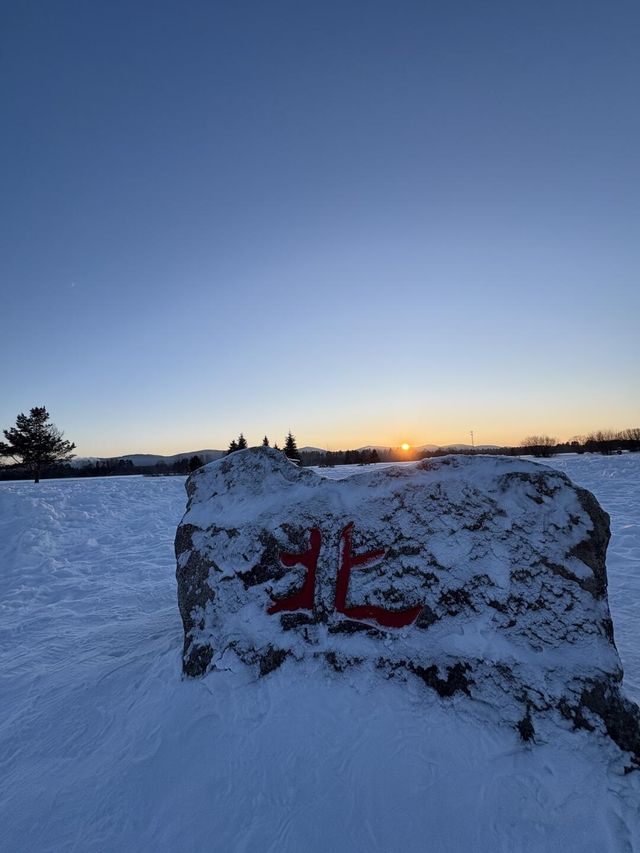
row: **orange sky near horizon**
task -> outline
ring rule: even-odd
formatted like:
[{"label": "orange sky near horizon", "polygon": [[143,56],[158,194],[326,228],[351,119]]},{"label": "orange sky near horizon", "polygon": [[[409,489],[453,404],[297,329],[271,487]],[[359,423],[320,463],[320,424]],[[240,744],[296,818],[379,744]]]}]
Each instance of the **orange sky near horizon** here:
[{"label": "orange sky near horizon", "polygon": [[441,446],[452,444],[471,444],[471,428],[474,432],[473,441],[475,445],[519,446],[526,435],[543,434],[555,437],[559,441],[567,441],[578,435],[584,435],[597,430],[619,430],[640,425],[640,406],[630,406],[615,418],[595,413],[588,417],[563,420],[551,417],[539,417],[524,425],[506,416],[499,422],[479,418],[470,426],[443,422],[411,424],[407,418],[404,428],[399,422],[389,426],[370,422],[338,425],[321,430],[302,424],[297,426],[294,418],[290,425],[272,423],[261,429],[243,428],[241,422],[223,431],[218,428],[209,432],[201,427],[184,430],[172,429],[169,423],[162,424],[150,435],[136,429],[128,439],[104,435],[85,441],[70,428],[67,435],[78,444],[77,454],[84,456],[113,456],[131,453],[151,453],[167,455],[202,449],[226,449],[230,441],[242,431],[251,446],[259,445],[266,433],[272,445],[277,442],[281,448],[289,428],[293,433],[299,447],[310,446],[333,450],[345,450],[370,445],[399,448],[405,442],[412,447],[430,444]]}]

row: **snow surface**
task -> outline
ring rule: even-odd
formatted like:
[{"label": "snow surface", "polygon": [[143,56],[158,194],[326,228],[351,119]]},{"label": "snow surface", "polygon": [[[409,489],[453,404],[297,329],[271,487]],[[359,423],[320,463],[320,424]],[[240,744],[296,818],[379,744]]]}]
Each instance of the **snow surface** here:
[{"label": "snow surface", "polygon": [[[551,851],[640,851],[640,773],[625,775],[581,731],[551,743],[523,744],[515,733],[456,714],[456,700],[439,699],[420,685],[350,679],[309,665],[303,677],[286,666],[257,682],[241,667],[193,681],[180,679],[182,628],[176,601],[173,536],[186,504],[183,478],[126,478],[0,484],[0,553],[3,583],[0,631],[0,849],[4,851],[275,851]],[[636,630],[640,600],[640,454],[609,457],[560,457],[549,462],[592,491],[611,515],[613,532],[608,559],[611,607],[628,696],[640,700],[640,641]],[[344,477],[349,471],[335,468],[321,472]]]}]

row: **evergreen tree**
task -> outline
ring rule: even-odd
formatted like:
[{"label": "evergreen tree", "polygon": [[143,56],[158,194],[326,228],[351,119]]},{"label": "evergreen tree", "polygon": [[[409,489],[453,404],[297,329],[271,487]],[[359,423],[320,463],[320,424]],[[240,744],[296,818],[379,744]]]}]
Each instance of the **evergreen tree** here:
[{"label": "evergreen tree", "polygon": [[284,452],[287,457],[291,459],[299,460],[299,454],[296,443],[295,439],[290,430],[286,439],[284,448]]},{"label": "evergreen tree", "polygon": [[194,454],[189,460],[188,464],[188,468],[189,472],[192,472],[203,466],[203,462],[200,456]]},{"label": "evergreen tree", "polygon": [[68,461],[74,456],[73,451],[77,445],[62,438],[63,434],[54,424],[48,423],[50,416],[45,407],[33,407],[28,416],[22,413],[17,416],[16,426],[3,431],[8,443],[0,442],[0,456],[12,458],[26,467],[33,475],[35,484],[39,482],[42,471],[55,463]]},{"label": "evergreen tree", "polygon": [[243,433],[240,433],[237,444],[237,448],[238,450],[245,449],[249,446],[248,445]]},{"label": "evergreen tree", "polygon": [[228,455],[238,450],[238,445],[235,439],[231,441],[231,442],[228,449],[227,454]]},{"label": "evergreen tree", "polygon": [[269,447],[269,441],[267,436],[265,435],[262,442],[262,446],[265,447]]}]

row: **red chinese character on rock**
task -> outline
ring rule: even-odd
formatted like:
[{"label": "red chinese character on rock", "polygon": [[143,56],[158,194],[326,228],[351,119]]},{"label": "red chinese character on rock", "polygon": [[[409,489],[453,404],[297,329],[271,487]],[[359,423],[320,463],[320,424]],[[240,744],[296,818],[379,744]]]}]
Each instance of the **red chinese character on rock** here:
[{"label": "red chinese character on rock", "polygon": [[353,522],[344,528],[341,534],[341,561],[336,583],[335,607],[337,611],[355,620],[373,620],[386,627],[403,627],[409,625],[416,619],[422,608],[418,606],[409,609],[394,611],[372,605],[366,605],[347,607],[346,602],[351,569],[355,567],[369,565],[385,556],[386,550],[376,550],[357,555],[352,554],[352,538]]},{"label": "red chinese character on rock", "polygon": [[[352,554],[352,539],[353,523],[349,523],[341,532],[340,566],[336,577],[335,610],[351,619],[358,620],[372,620],[385,627],[403,627],[409,625],[416,619],[422,608],[420,605],[407,609],[395,611],[372,605],[366,605],[347,607],[346,602],[351,570],[355,568],[370,565],[386,555],[386,550],[380,549],[356,555]],[[301,565],[307,569],[305,580],[300,590],[284,598],[276,600],[268,609],[268,614],[274,614],[282,611],[313,610],[316,573],[321,545],[321,533],[317,527],[310,530],[310,548],[302,553],[280,552],[279,559],[286,568]]]},{"label": "red chinese character on rock", "polygon": [[268,610],[269,614],[285,611],[304,610],[313,610],[316,570],[321,544],[321,535],[318,528],[312,528],[310,536],[310,548],[301,554],[293,554],[285,552],[280,553],[279,558],[283,565],[287,567],[302,565],[308,570],[303,587],[297,592],[287,597],[277,600]]}]

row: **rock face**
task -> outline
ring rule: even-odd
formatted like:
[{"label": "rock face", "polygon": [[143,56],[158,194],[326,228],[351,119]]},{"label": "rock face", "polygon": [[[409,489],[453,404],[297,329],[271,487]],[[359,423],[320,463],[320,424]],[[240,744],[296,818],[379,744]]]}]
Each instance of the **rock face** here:
[{"label": "rock face", "polygon": [[608,607],[605,559],[610,521],[591,493],[576,487],[561,472],[512,458],[451,456],[402,466],[369,469],[342,479],[331,479],[293,465],[279,450],[256,448],[238,452],[198,470],[187,480],[188,507],[176,534],[178,598],[184,629],[183,671],[187,676],[201,676],[232,657],[264,676],[285,663],[303,676],[304,667],[322,665],[331,671],[370,670],[382,678],[417,679],[441,697],[513,726],[525,741],[547,736],[552,725],[603,732],[625,753],[629,768],[640,764],[640,711],[619,692],[622,672]]}]

